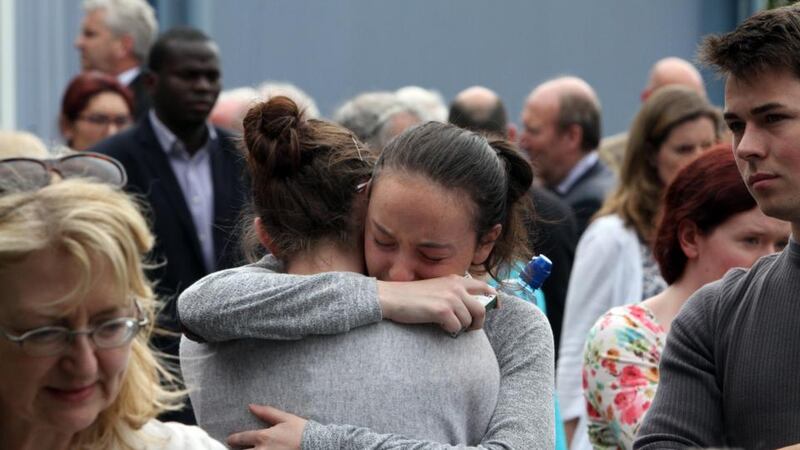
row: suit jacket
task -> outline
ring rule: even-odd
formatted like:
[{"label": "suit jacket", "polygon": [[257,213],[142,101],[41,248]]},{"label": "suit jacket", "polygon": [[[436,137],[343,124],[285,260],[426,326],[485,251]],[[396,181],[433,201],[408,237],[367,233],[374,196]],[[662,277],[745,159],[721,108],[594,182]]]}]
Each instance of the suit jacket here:
[{"label": "suit jacket", "polygon": [[601,207],[606,197],[616,185],[616,177],[612,171],[599,159],[598,159],[593,166],[580,177],[565,194],[561,195],[565,202],[571,206],[574,212],[578,227],[578,236],[582,235],[588,224],[591,218]]},{"label": "suit jacket", "polygon": [[[114,157],[121,162],[127,171],[128,179],[126,190],[141,196],[148,202],[152,230],[156,238],[154,253],[155,261],[163,264],[150,273],[156,283],[156,291],[168,302],[160,317],[161,325],[176,332],[178,328],[175,312],[175,299],[180,292],[207,273],[203,260],[201,247],[190,211],[169,162],[154,133],[150,120],[146,116],[132,127],[97,144],[92,150]],[[216,270],[232,267],[242,262],[237,229],[247,197],[247,186],[243,178],[244,160],[234,145],[228,132],[217,129],[217,140],[211,142],[209,150],[210,155],[214,197],[213,235]]]},{"label": "suit jacket", "polygon": [[544,188],[533,186],[529,192],[534,205],[534,220],[527,224],[529,240],[535,253],[546,255],[553,263],[552,272],[542,286],[542,290],[545,296],[546,314],[553,332],[557,358],[563,319],[568,283],[573,263],[578,236],[576,222],[572,209],[564,202],[555,195]]},{"label": "suit jacket", "polygon": [[130,83],[127,87],[132,93],[134,97],[134,107],[133,116],[137,121],[143,117],[145,117],[151,106],[151,101],[149,92],[146,87],[144,82],[145,76],[144,70],[142,70]]}]

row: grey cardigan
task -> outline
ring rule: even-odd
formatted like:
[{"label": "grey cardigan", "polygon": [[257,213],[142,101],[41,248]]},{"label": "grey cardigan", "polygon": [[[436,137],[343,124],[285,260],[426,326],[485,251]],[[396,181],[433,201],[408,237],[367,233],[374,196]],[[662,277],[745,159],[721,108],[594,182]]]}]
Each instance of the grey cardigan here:
[{"label": "grey cardigan", "polygon": [[273,258],[267,257],[258,263],[209,275],[185,291],[178,301],[179,316],[190,333],[213,344],[199,344],[183,339],[180,360],[200,423],[219,439],[229,432],[263,426],[248,416],[245,403],[262,401],[310,418],[303,435],[303,449],[476,448],[550,448],[554,447],[552,336],[545,318],[536,308],[514,297],[502,296],[502,307],[488,315],[484,331],[468,333],[454,340],[433,326],[406,326],[382,321],[375,280],[357,273],[336,272],[305,276],[276,273],[282,268]]}]

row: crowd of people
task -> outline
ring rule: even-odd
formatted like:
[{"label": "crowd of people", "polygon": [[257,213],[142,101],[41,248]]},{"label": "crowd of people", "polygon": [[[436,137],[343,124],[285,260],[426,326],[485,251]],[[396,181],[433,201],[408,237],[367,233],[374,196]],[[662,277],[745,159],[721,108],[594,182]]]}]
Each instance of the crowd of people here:
[{"label": "crowd of people", "polygon": [[[360,93],[324,119],[310,96],[292,84],[272,82],[223,90],[219,47],[201,30],[179,26],[159,33],[154,11],[145,0],[84,0],[84,19],[76,43],[83,69],[65,88],[58,120],[65,146],[50,149],[24,131],[0,131],[0,418],[0,449],[354,449],[618,449],[715,448],[767,449],[800,446],[800,390],[792,374],[800,371],[796,318],[800,316],[800,182],[800,7],[790,6],[758,12],[730,32],[704,38],[698,58],[725,78],[725,105],[710,104],[699,72],[692,63],[672,56],[655,61],[643,92],[640,110],[625,133],[603,139],[601,97],[587,81],[568,74],[535,86],[524,102],[518,130],[497,93],[484,86],[467,87],[447,103],[437,91],[415,86]],[[549,256],[554,265],[535,302],[521,294],[516,268],[538,253]]]}]

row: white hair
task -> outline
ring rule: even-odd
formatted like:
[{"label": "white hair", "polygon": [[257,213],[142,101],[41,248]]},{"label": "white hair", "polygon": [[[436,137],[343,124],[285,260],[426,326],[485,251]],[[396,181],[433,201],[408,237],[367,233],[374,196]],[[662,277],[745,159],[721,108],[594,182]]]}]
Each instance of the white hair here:
[{"label": "white hair", "polygon": [[221,92],[208,119],[215,125],[241,133],[243,129],[242,121],[249,109],[257,103],[260,99],[258,91],[251,87],[247,86],[229,89]]},{"label": "white hair", "polygon": [[224,90],[220,93],[219,98],[220,99],[228,98],[232,99],[236,99],[244,101],[251,101],[259,99],[259,92],[255,89],[251,87],[247,86],[243,86]]},{"label": "white hair", "polygon": [[133,42],[133,53],[140,63],[144,63],[151,47],[156,38],[158,31],[158,26],[153,8],[144,0],[83,0],[83,11],[88,12],[101,9],[105,12],[105,24],[115,36],[131,35]]},{"label": "white hair", "polygon": [[47,149],[43,142],[36,136],[26,131],[8,130],[0,130],[0,159],[23,157],[39,159],[47,158],[49,154]]},{"label": "white hair", "polygon": [[383,91],[363,92],[347,101],[334,112],[333,121],[351,130],[361,140],[369,145],[374,149],[382,149],[391,137],[392,119],[401,114],[408,114],[415,117],[424,122],[425,118],[418,110],[407,103],[400,100],[394,92]]},{"label": "white hair", "polygon": [[424,122],[429,121],[447,122],[448,116],[448,108],[442,96],[438,91],[417,86],[407,86],[397,90],[395,93],[398,99],[407,104],[416,110],[417,114]]},{"label": "white hair", "polygon": [[268,80],[262,83],[257,89],[263,101],[267,101],[271,98],[277,96],[283,96],[287,97],[296,103],[299,109],[304,112],[305,119],[315,119],[320,117],[320,112],[315,102],[311,96],[301,89],[292,83],[271,81]]}]

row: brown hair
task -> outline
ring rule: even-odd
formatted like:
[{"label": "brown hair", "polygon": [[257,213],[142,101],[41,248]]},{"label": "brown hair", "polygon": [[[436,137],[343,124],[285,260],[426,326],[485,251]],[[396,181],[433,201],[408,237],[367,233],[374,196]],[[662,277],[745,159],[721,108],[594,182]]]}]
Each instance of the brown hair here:
[{"label": "brown hair", "polygon": [[[301,252],[312,250],[321,241],[326,240],[348,247],[361,244],[362,219],[353,209],[357,186],[369,179],[376,158],[349,130],[330,122],[312,119],[306,121],[297,105],[288,97],[278,96],[251,108],[243,120],[245,149],[252,186],[252,204],[254,212],[261,220],[272,241],[277,258],[285,261]],[[250,259],[255,255],[253,241],[254,230],[250,226],[248,242]]]},{"label": "brown hair", "polygon": [[564,92],[559,99],[559,109],[556,124],[559,132],[564,134],[571,125],[576,124],[581,128],[582,132],[581,148],[584,152],[588,152],[598,147],[601,135],[601,116],[600,107],[596,100],[581,92]]},{"label": "brown hair", "polygon": [[421,175],[446,188],[462,191],[472,200],[474,207],[474,227],[479,240],[496,224],[502,225],[502,231],[483,267],[495,279],[501,279],[496,269],[507,267],[519,260],[527,260],[531,255],[523,220],[531,214],[526,195],[532,183],[533,176],[530,166],[512,143],[502,139],[488,140],[481,135],[450,124],[430,122],[423,125],[407,130],[388,144],[376,164],[372,182],[377,182],[382,170],[392,170]]},{"label": "brown hair", "polygon": [[657,90],[644,104],[634,120],[630,130],[617,188],[607,199],[595,217],[613,214],[619,215],[627,226],[633,227],[643,241],[650,242],[656,227],[656,217],[665,186],[659,176],[655,161],[661,145],[666,141],[670,133],[678,126],[702,117],[707,117],[713,121],[718,138],[720,134],[722,122],[718,112],[700,95],[688,87],[671,85]]},{"label": "brown hair", "polygon": [[745,20],[735,30],[728,33],[709,36],[702,43],[699,49],[698,58],[702,63],[711,66],[724,75],[731,75],[737,78],[748,79],[768,69],[784,69],[792,71],[796,77],[800,78],[800,4],[762,11]]}]

